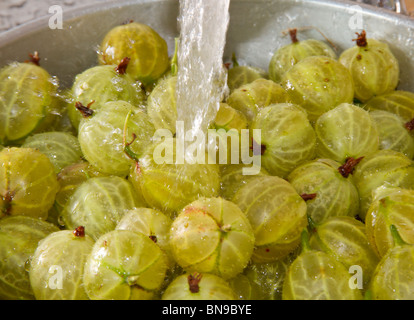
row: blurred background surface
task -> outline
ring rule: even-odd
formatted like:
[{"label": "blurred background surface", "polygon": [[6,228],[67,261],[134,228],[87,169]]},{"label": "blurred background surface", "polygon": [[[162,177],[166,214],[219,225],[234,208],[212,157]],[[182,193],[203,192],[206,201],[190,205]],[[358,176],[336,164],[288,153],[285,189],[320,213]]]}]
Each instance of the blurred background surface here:
[{"label": "blurred background surface", "polygon": [[[0,0],[0,32],[5,31],[34,19],[44,16],[50,16],[49,8],[53,5],[58,5],[62,7],[62,10],[70,9],[87,5],[103,3],[110,0]],[[414,16],[414,0],[354,0],[355,2],[366,3]]]}]

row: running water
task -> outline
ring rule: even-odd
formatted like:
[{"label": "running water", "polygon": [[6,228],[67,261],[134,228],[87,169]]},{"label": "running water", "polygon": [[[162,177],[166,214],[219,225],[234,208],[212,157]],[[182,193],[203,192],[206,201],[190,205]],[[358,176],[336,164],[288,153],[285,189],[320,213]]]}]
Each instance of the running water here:
[{"label": "running water", "polygon": [[207,130],[209,125],[214,119],[218,110],[220,103],[228,92],[227,81],[227,73],[223,65],[223,56],[227,30],[229,22],[229,6],[230,0],[180,0],[180,15],[178,19],[180,30],[177,55],[178,64],[177,83],[177,120],[182,121],[186,134],[191,133],[192,138],[203,136],[207,138]]}]

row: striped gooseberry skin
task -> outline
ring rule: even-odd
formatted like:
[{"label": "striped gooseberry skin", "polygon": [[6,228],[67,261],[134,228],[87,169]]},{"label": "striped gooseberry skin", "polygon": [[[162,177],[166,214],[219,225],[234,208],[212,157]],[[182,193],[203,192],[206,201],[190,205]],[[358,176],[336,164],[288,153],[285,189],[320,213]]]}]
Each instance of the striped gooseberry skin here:
[{"label": "striped gooseberry skin", "polygon": [[314,39],[308,39],[300,41],[294,42],[277,49],[273,54],[268,67],[269,74],[269,78],[277,83],[281,82],[283,75],[298,62],[310,56],[327,56],[336,59],[337,55],[329,45],[322,41]]},{"label": "striped gooseberry skin", "polygon": [[384,94],[395,90],[398,84],[400,71],[398,61],[389,48],[388,44],[372,39],[367,39],[367,46],[361,47],[355,46],[344,51],[337,60],[346,67],[350,72],[354,81],[355,98],[362,102],[366,102],[372,97]]},{"label": "striped gooseberry skin", "polygon": [[364,158],[355,168],[353,175],[355,184],[358,190],[360,197],[360,208],[359,217],[364,221],[367,213],[367,212],[373,200],[373,191],[380,187],[398,187],[410,189],[414,189],[414,170],[413,161],[400,152],[389,150],[380,150]]},{"label": "striped gooseberry skin", "polygon": [[360,107],[353,104],[344,103],[337,106],[333,109],[325,113],[319,117],[315,124],[316,142],[316,156],[319,158],[326,158],[334,160],[343,164],[347,159],[351,157],[356,159],[376,152],[379,148],[379,134],[375,123],[368,112]]},{"label": "striped gooseberry skin", "polygon": [[385,150],[394,150],[402,153],[409,158],[413,160],[414,154],[414,136],[410,132],[405,126],[405,122],[396,114],[387,111],[379,110],[375,110],[370,112],[371,117],[374,121],[378,129],[379,135],[380,149]]},{"label": "striped gooseberry skin", "polygon": [[24,216],[13,216],[0,219],[0,298],[3,300],[31,300],[35,299],[33,290],[30,285],[30,280],[28,270],[28,264],[36,249],[39,241],[53,232],[59,231],[58,227],[48,222],[35,218]]},{"label": "striped gooseberry skin", "polygon": [[299,194],[316,194],[316,197],[307,201],[307,215],[317,224],[323,222],[331,217],[338,216],[346,216],[355,217],[359,211],[359,196],[358,191],[353,181],[352,174],[347,177],[342,176],[338,169],[342,164],[330,159],[315,159],[299,166],[290,173],[287,179]]},{"label": "striped gooseberry skin", "polygon": [[[130,169],[134,164],[134,160],[127,155],[124,149],[124,134],[126,139],[125,143],[129,143],[134,133],[136,137],[129,146],[131,150],[135,153],[137,157],[141,156],[150,143],[155,132],[155,129],[147,113],[125,101],[110,101],[101,106],[93,115],[82,120],[79,126],[78,140],[83,154],[87,161],[98,170],[104,173],[115,175],[124,176],[128,175]],[[126,132],[124,133],[124,128],[129,113],[131,113],[128,119]]]},{"label": "striped gooseberry skin", "polygon": [[134,79],[139,80],[145,85],[149,85],[153,83],[167,71],[170,64],[168,53],[168,47],[166,41],[153,29],[149,26],[141,23],[134,22],[123,25],[116,26],[107,33],[101,43],[98,58],[100,64],[113,64],[117,65],[126,57],[131,58],[126,72],[131,75]]},{"label": "striped gooseberry skin", "polygon": [[269,176],[270,174],[261,166],[257,174],[253,175],[249,175],[245,174],[243,170],[251,167],[252,166],[241,163],[239,164],[229,164],[220,166],[220,176],[221,180],[220,187],[220,196],[227,200],[232,200],[236,192],[247,183],[249,180],[254,179],[258,176]]},{"label": "striped gooseberry skin", "polygon": [[148,96],[147,101],[147,112],[156,130],[161,129],[166,129],[170,130],[172,134],[176,133],[177,110],[176,103],[176,92],[177,76],[169,76],[159,80],[153,89]]},{"label": "striped gooseberry skin", "polygon": [[76,136],[68,132],[52,131],[50,132],[38,133],[28,137],[22,145],[21,147],[37,149],[48,157],[54,167],[56,174],[60,172],[65,167],[80,161],[83,155],[80,146],[79,141]]},{"label": "striped gooseberry skin", "polygon": [[167,266],[165,256],[157,244],[153,242],[150,238],[143,234],[127,230],[114,230],[104,234],[97,239],[85,264],[83,279],[86,292],[91,300],[149,300],[153,298],[156,292],[162,285],[166,274]]},{"label": "striped gooseberry skin", "polygon": [[301,233],[304,227],[308,225],[307,214],[307,207],[305,202],[288,181],[276,176],[261,176],[249,181],[241,188],[236,193],[233,200],[247,216],[253,229],[255,237],[255,249],[252,256],[252,262],[259,263],[271,262],[285,257],[296,249],[300,243]]},{"label": "striped gooseberry skin", "polygon": [[412,92],[401,90],[396,90],[388,93],[374,97],[365,103],[367,109],[371,111],[376,110],[381,110],[390,112],[400,116],[403,120],[405,122],[411,121],[414,117],[414,93]]},{"label": "striped gooseberry skin", "polygon": [[185,160],[182,162],[178,161],[176,143],[175,139],[166,139],[165,141],[154,143],[140,159],[136,166],[131,168],[129,178],[137,193],[142,195],[148,205],[161,211],[168,215],[173,216],[188,204],[201,197],[209,198],[218,196],[220,189],[220,180],[219,165],[209,162],[207,153],[205,159],[205,163],[197,163],[193,164]]},{"label": "striped gooseberry skin", "polygon": [[250,83],[258,79],[264,78],[268,77],[265,71],[259,68],[247,65],[236,65],[229,69],[227,75],[227,84],[230,91],[231,92],[243,85]]},{"label": "striped gooseberry skin", "polygon": [[[83,278],[84,265],[91,251],[95,241],[90,237],[86,235],[82,236],[76,236],[73,230],[62,230],[53,233],[41,240],[34,253],[30,265],[30,283],[34,293],[36,300],[89,300],[84,287]],[[58,288],[56,281],[61,281]],[[56,277],[61,274],[61,278]]]},{"label": "striped gooseberry skin", "polygon": [[69,103],[67,109],[68,117],[76,131],[82,118],[82,114],[76,109],[76,103],[79,102],[86,106],[94,101],[91,107],[95,111],[102,105],[109,101],[116,101],[120,100],[125,101],[137,107],[144,104],[146,97],[144,91],[136,81],[127,73],[122,74],[116,71],[116,65],[102,65],[89,68],[76,76],[69,93]]},{"label": "striped gooseberry skin", "polygon": [[400,236],[406,244],[414,244],[414,205],[414,190],[400,188],[386,187],[377,189],[374,193],[374,198],[371,205],[368,210],[365,222],[367,235],[372,247],[380,257],[385,256],[388,251],[395,246],[395,243],[390,228],[392,224],[397,228]]},{"label": "striped gooseberry skin", "polygon": [[290,265],[285,278],[282,290],[282,300],[362,300],[362,293],[357,289],[352,289],[350,285],[350,274],[344,265],[331,256],[322,251],[316,250],[305,250]]},{"label": "striped gooseberry skin", "polygon": [[26,137],[37,130],[45,120],[49,112],[55,108],[54,104],[56,103],[55,95],[57,94],[57,82],[46,70],[41,67],[31,63],[18,63],[16,62],[9,65],[0,70],[0,95],[2,98],[0,101],[0,144],[21,144]]},{"label": "striped gooseberry skin", "polygon": [[198,290],[197,292],[193,292],[190,288],[188,277],[193,275],[185,273],[174,279],[170,285],[166,289],[162,296],[162,300],[237,300],[236,294],[227,281],[216,275],[207,273],[199,274],[201,277],[198,286]]},{"label": "striped gooseberry skin", "polygon": [[261,146],[266,147],[262,154],[261,161],[263,166],[270,174],[282,177],[286,177],[292,170],[302,163],[314,158],[316,138],[314,129],[308,119],[306,113],[301,107],[288,103],[283,104],[273,104],[259,111],[250,128],[261,130]]},{"label": "striped gooseberry skin", "polygon": [[414,269],[412,266],[412,262],[414,258],[414,246],[409,244],[405,244],[403,245],[399,245],[391,249],[383,256],[374,273],[370,285],[370,291],[372,300],[414,300]]},{"label": "striped gooseberry skin", "polygon": [[269,79],[259,78],[250,83],[241,86],[233,91],[226,100],[226,103],[231,107],[242,112],[246,116],[248,123],[252,122],[254,118],[261,109],[275,103],[285,103],[289,102],[289,97],[287,93],[280,85]]},{"label": "striped gooseberry skin", "polygon": [[170,235],[170,244],[172,252],[176,262],[185,270],[189,272],[208,273],[216,274],[224,279],[229,279],[242,272],[247,265],[251,257],[254,246],[254,236],[252,228],[248,219],[236,204],[232,202],[218,197],[219,198],[205,198],[199,199],[187,205],[178,215],[174,220],[171,226]]},{"label": "striped gooseberry skin", "polygon": [[175,263],[171,252],[169,239],[169,235],[172,219],[167,215],[156,209],[139,207],[129,210],[126,212],[116,226],[115,230],[128,230],[141,233],[147,236],[155,242],[162,250],[166,255],[168,259],[168,266],[173,267]]},{"label": "striped gooseberry skin", "polygon": [[283,76],[281,81],[281,85],[288,93],[292,103],[299,105],[307,111],[310,121],[315,122],[319,116],[328,111],[343,103],[352,103],[354,98],[354,90],[353,81],[350,72],[341,64],[332,58],[324,56],[311,56],[300,61],[287,71]]},{"label": "striped gooseberry skin", "polygon": [[95,240],[105,233],[114,230],[125,212],[136,207],[145,207],[146,205],[136,193],[129,181],[123,178],[116,176],[100,176],[90,178],[78,186],[63,210],[61,219],[64,224],[66,229],[74,229],[79,226],[84,226],[86,234],[90,236]]},{"label": "striped gooseberry skin", "polygon": [[47,220],[48,221],[58,225],[64,224],[61,220],[61,213],[71,196],[79,185],[84,182],[88,179],[97,176],[108,176],[98,171],[85,160],[81,160],[77,162],[63,168],[57,175],[57,179],[59,184],[59,190],[56,195],[55,200],[53,207],[49,210]]},{"label": "striped gooseberry skin", "polygon": [[36,149],[28,148],[11,147],[3,149],[0,153],[0,208],[1,206],[0,218],[9,215],[23,215],[38,218],[45,220],[48,216],[48,211],[53,205],[59,186],[54,168],[48,157]]},{"label": "striped gooseberry skin", "polygon": [[310,238],[309,244],[312,249],[320,250],[339,260],[348,270],[352,266],[358,266],[362,268],[363,284],[363,288],[366,289],[370,281],[372,275],[380,259],[376,252],[372,248],[366,233],[366,227],[362,222],[352,217],[344,216],[332,217],[320,224],[316,224]]}]

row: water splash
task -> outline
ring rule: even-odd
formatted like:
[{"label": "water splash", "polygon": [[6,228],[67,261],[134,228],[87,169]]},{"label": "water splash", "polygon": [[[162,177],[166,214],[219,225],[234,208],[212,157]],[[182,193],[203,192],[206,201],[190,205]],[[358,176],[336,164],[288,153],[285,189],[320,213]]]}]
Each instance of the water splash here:
[{"label": "water splash", "polygon": [[223,65],[223,56],[227,29],[229,22],[229,6],[230,0],[180,0],[180,14],[178,20],[180,28],[180,37],[178,43],[178,66],[176,94],[177,98],[177,121],[182,121],[186,132],[191,132],[194,138],[201,132],[206,136],[208,127],[215,117],[220,103],[228,93],[227,80],[227,73]]}]

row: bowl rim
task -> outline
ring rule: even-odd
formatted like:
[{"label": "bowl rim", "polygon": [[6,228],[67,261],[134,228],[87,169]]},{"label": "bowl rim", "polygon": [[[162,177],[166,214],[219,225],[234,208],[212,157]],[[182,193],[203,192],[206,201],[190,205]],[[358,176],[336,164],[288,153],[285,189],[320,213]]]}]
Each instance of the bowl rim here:
[{"label": "bowl rim", "polygon": [[[414,19],[410,16],[392,11],[391,10],[367,4],[349,0],[295,0],[296,3],[308,3],[321,4],[325,6],[335,7],[339,9],[349,8],[356,5],[362,8],[364,14],[392,20],[397,20],[402,23],[406,23],[414,28]],[[110,0],[105,2],[89,4],[74,8],[66,9],[65,14],[64,21],[68,23],[87,15],[112,9],[127,6],[134,6],[146,3],[162,2],[165,3],[178,3],[179,0]],[[47,28],[48,22],[51,16],[45,15],[19,25],[0,33],[0,49],[7,44],[14,42],[20,38],[37,32]],[[235,2],[250,2],[265,3],[274,2],[277,0],[231,0],[230,6]],[[290,0],[282,0],[285,1],[292,1]]]}]

